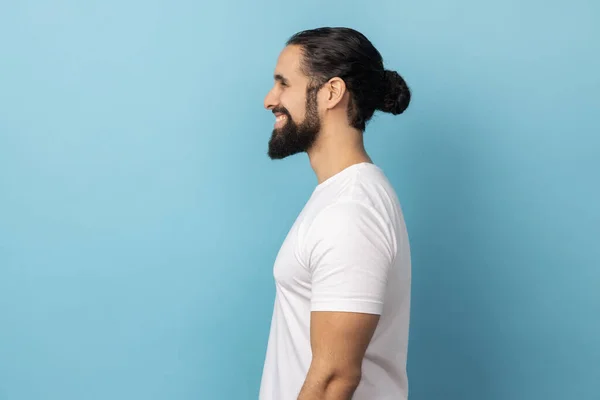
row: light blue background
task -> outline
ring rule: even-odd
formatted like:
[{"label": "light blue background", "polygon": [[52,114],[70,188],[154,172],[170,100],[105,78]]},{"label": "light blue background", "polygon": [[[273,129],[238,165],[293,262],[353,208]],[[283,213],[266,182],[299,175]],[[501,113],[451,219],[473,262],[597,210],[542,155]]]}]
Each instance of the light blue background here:
[{"label": "light blue background", "polygon": [[399,70],[413,90],[413,103],[403,116],[378,115],[368,127],[366,141],[372,157],[389,175],[403,203],[412,241],[414,268],[413,307],[409,361],[411,400],[597,400],[600,381],[600,30],[600,7],[597,1],[371,1],[244,1],[207,3],[196,1],[2,1],[0,12],[0,400],[257,399],[273,299],[272,264],[281,241],[316,183],[304,154],[278,163],[266,158],[266,145],[275,118],[261,108],[277,57],[286,39],[298,30],[326,25],[353,27],[365,33],[382,52],[387,68]]}]

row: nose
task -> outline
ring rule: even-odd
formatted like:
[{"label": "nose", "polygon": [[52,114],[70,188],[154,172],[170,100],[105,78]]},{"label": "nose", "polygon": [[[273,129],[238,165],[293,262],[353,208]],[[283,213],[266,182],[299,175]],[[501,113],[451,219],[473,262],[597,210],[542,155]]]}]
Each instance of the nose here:
[{"label": "nose", "polygon": [[277,95],[276,97],[275,90],[271,89],[267,94],[264,100],[264,105],[265,109],[270,110],[271,110],[277,106],[278,102]]}]

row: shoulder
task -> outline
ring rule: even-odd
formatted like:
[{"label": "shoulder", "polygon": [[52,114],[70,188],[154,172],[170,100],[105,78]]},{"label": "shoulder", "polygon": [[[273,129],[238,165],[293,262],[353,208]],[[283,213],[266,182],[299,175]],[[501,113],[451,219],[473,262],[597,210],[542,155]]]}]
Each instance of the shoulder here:
[{"label": "shoulder", "polygon": [[386,225],[386,221],[380,213],[367,201],[352,197],[345,197],[337,200],[326,206],[316,213],[312,219],[307,230],[307,235],[319,230],[340,231],[351,228],[369,228],[369,225],[375,224],[382,225]]},{"label": "shoulder", "polygon": [[360,165],[344,172],[330,181],[317,188],[304,212],[298,232],[299,244],[303,247],[311,248],[320,243],[327,243],[332,246],[347,243],[351,241],[357,242],[369,240],[375,240],[381,243],[389,243],[391,247],[395,247],[397,225],[398,225],[399,206],[394,190],[381,170],[373,165]]},{"label": "shoulder", "polygon": [[329,205],[321,210],[306,227],[302,240],[302,246],[308,260],[328,254],[334,254],[339,258],[353,255],[357,256],[359,252],[365,254],[377,252],[391,260],[394,256],[396,245],[396,238],[393,226],[374,208],[368,203],[351,199],[341,199]]}]

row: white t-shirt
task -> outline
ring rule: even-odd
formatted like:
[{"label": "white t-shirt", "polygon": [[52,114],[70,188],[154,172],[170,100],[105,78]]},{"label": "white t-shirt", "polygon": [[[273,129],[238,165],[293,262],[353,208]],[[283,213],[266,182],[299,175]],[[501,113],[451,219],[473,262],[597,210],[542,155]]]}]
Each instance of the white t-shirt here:
[{"label": "white t-shirt", "polygon": [[380,314],[380,320],[362,364],[362,378],[352,400],[407,400],[408,386],[406,368],[410,306],[411,267],[409,241],[401,208],[395,192],[380,168],[370,163],[359,163],[351,166],[318,185],[288,234],[277,256],[274,267],[276,294],[266,357],[260,390],[259,400],[296,400],[306,377],[312,358],[310,342],[310,311],[342,311]]}]

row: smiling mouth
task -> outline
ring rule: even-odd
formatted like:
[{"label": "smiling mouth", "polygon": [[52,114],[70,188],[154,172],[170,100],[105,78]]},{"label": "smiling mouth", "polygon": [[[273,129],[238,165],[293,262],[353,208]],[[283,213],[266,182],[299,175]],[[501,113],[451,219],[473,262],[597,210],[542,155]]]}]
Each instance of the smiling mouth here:
[{"label": "smiling mouth", "polygon": [[282,114],[276,114],[275,128],[279,128],[285,125],[286,122],[288,118],[286,115]]}]

